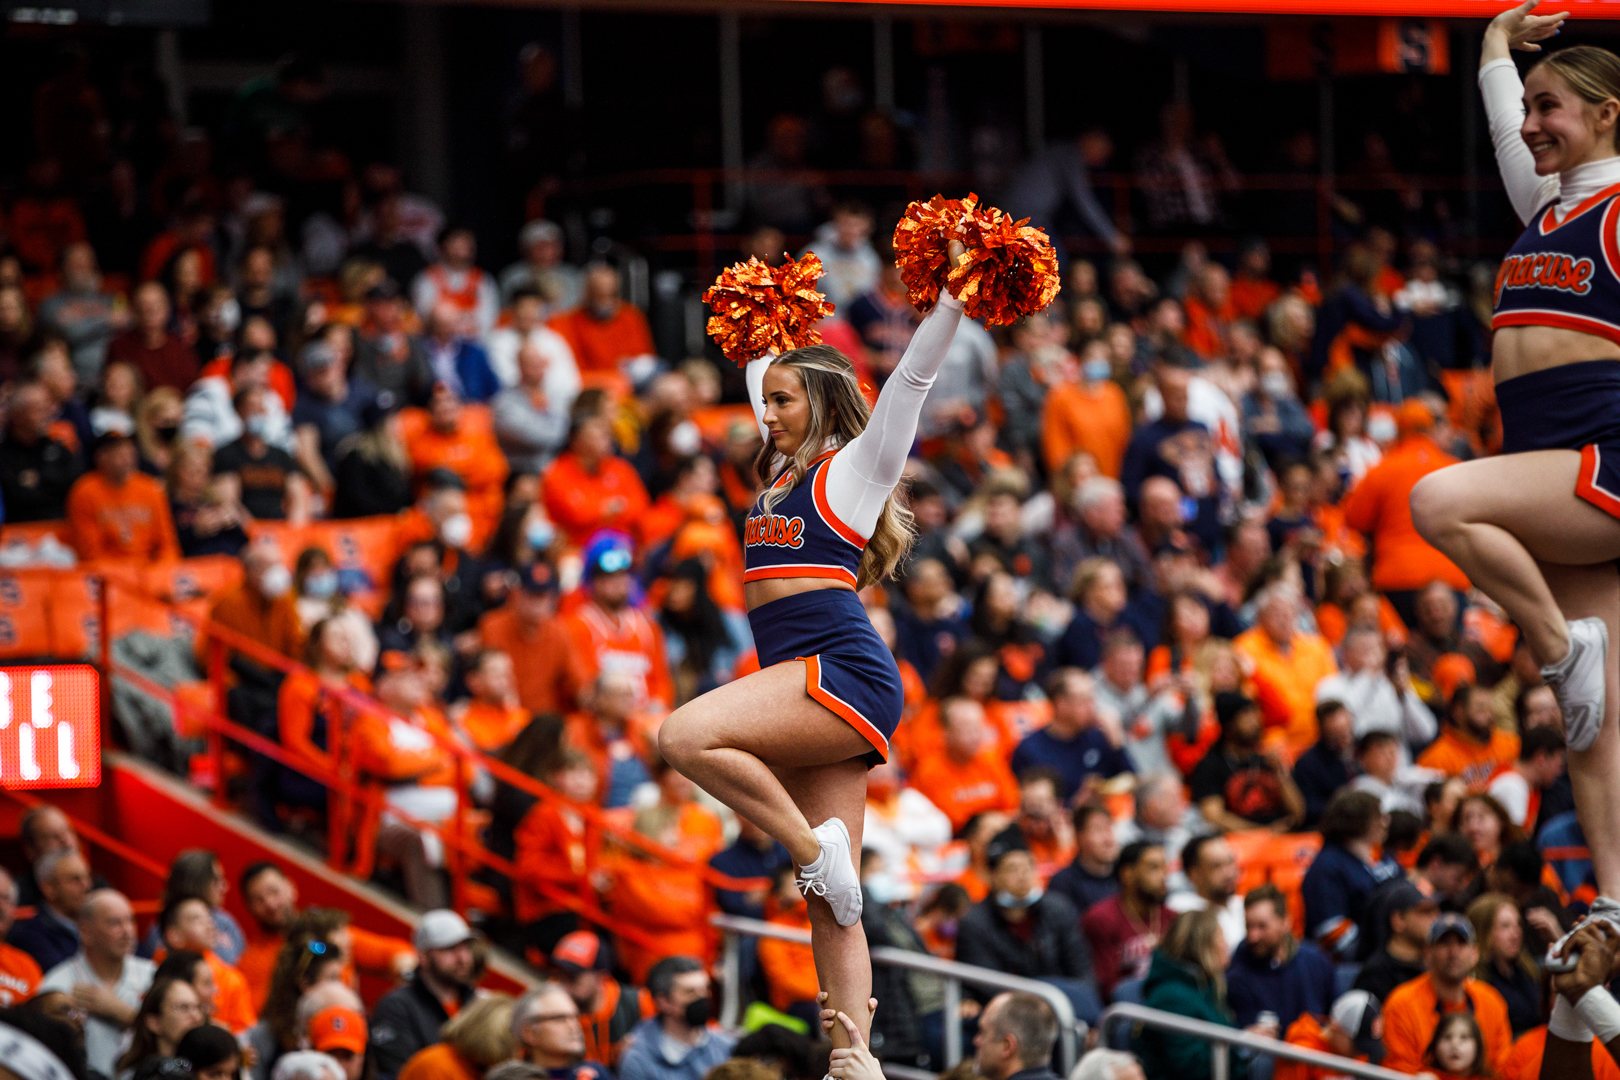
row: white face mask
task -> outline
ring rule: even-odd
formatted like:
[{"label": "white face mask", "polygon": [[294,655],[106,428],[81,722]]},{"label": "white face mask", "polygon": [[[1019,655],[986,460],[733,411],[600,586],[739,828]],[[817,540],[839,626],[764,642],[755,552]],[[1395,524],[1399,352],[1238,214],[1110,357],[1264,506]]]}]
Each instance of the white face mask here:
[{"label": "white face mask", "polygon": [[263,571],[259,579],[259,587],[262,595],[271,600],[277,599],[286,593],[292,584],[292,576],[285,566],[274,564]]},{"label": "white face mask", "polygon": [[702,448],[701,430],[694,422],[687,420],[675,426],[669,433],[668,440],[670,449],[680,456],[691,456],[697,454]]},{"label": "white face mask", "polygon": [[1368,437],[1380,445],[1386,445],[1393,442],[1399,433],[1395,420],[1387,414],[1381,413],[1374,413],[1367,421],[1366,429]]},{"label": "white face mask", "polygon": [[1267,371],[1260,376],[1259,385],[1263,393],[1274,399],[1285,399],[1293,396],[1292,384],[1287,374],[1281,371]]},{"label": "white face mask", "polygon": [[469,515],[463,512],[451,515],[440,525],[440,537],[443,542],[453,548],[463,548],[471,541],[473,530],[473,522]]}]

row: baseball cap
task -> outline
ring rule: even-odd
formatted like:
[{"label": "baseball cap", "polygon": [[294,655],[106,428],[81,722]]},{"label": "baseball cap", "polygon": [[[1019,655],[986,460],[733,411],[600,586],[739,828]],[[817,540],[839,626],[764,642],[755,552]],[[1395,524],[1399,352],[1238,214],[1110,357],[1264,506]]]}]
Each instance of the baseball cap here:
[{"label": "baseball cap", "polygon": [[567,973],[577,974],[587,971],[608,971],[610,966],[607,950],[598,936],[591,931],[583,930],[570,933],[559,940],[550,957],[553,966]]},{"label": "baseball cap", "polygon": [[450,948],[474,938],[474,934],[464,919],[454,911],[447,909],[436,909],[423,915],[414,935],[414,944],[418,952],[436,949]]},{"label": "baseball cap", "polygon": [[992,838],[986,848],[986,861],[991,870],[995,869],[1003,858],[1011,854],[1021,851],[1026,852],[1030,850],[1027,840],[1022,831],[1017,825],[1010,825]]},{"label": "baseball cap", "polygon": [[299,360],[301,370],[306,373],[322,370],[337,362],[338,358],[337,353],[331,347],[320,341],[314,341],[304,347]]},{"label": "baseball cap", "polygon": [[90,449],[92,457],[106,447],[132,440],[132,434],[117,427],[112,427],[96,435],[92,441]]},{"label": "baseball cap", "polygon": [[1446,934],[1456,933],[1466,945],[1475,942],[1474,930],[1470,921],[1463,916],[1454,912],[1448,912],[1438,916],[1431,926],[1428,938],[1430,944],[1438,943]]},{"label": "baseball cap", "polygon": [[348,1050],[358,1055],[365,1054],[368,1043],[368,1031],[366,1019],[356,1011],[341,1007],[329,1007],[315,1014],[307,1027],[311,1046],[317,1051],[326,1052],[336,1049]]},{"label": "baseball cap", "polygon": [[628,539],[620,535],[611,534],[592,541],[585,551],[586,578],[593,578],[599,574],[610,574],[628,571],[634,562],[633,552]]},{"label": "baseball cap", "polygon": [[391,278],[384,278],[383,280],[372,286],[366,291],[365,299],[371,302],[396,299],[401,295],[399,287]]},{"label": "baseball cap", "polygon": [[563,233],[559,225],[552,221],[544,219],[537,219],[527,223],[521,230],[519,238],[519,244],[521,248],[526,248],[535,243],[543,241],[552,242],[560,242],[563,238]]},{"label": "baseball cap", "polygon": [[424,489],[431,491],[448,490],[467,491],[466,481],[458,474],[446,467],[435,467],[427,472],[424,476],[423,481]]},{"label": "baseball cap", "polygon": [[1356,1053],[1366,1055],[1372,1064],[1381,1063],[1384,1057],[1384,1047],[1382,1041],[1375,1032],[1376,1022],[1381,1014],[1381,1006],[1377,998],[1366,990],[1351,990],[1337,998],[1331,1006],[1330,1015],[1332,1022],[1350,1035]]},{"label": "baseball cap", "polygon": [[1406,878],[1397,882],[1388,890],[1384,902],[1385,914],[1401,913],[1423,906],[1438,908],[1438,898],[1424,892],[1417,884]]},{"label": "baseball cap", "polygon": [[525,593],[535,594],[556,593],[560,588],[556,573],[549,564],[538,560],[519,571],[519,585]]},{"label": "baseball cap", "polygon": [[1428,405],[1418,399],[1412,398],[1402,403],[1396,411],[1397,430],[1402,434],[1431,430],[1434,425],[1435,417]]}]

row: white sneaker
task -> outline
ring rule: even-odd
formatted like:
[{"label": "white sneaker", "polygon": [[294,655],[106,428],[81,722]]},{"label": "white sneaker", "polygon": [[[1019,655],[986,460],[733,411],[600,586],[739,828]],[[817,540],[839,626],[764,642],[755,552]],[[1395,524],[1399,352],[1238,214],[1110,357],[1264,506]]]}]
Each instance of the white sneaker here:
[{"label": "white sneaker", "polygon": [[802,867],[796,884],[807,899],[812,894],[822,897],[829,905],[839,925],[847,927],[854,926],[860,921],[863,905],[862,891],[852,854],[850,837],[846,825],[834,816],[812,831],[821,845],[822,854],[814,871]]},{"label": "white sneaker", "polygon": [[1579,951],[1574,951],[1561,959],[1555,956],[1556,950],[1587,922],[1596,919],[1606,921],[1620,931],[1620,902],[1604,896],[1599,896],[1594,899],[1589,913],[1576,923],[1574,928],[1549,947],[1544,963],[1545,969],[1554,974],[1562,974],[1574,971],[1579,960]]},{"label": "white sneaker", "polygon": [[1590,617],[1568,622],[1569,652],[1565,659],[1542,670],[1542,677],[1554,691],[1564,718],[1566,741],[1569,750],[1586,751],[1594,743],[1602,727],[1605,708],[1605,685],[1608,630],[1604,619]]}]

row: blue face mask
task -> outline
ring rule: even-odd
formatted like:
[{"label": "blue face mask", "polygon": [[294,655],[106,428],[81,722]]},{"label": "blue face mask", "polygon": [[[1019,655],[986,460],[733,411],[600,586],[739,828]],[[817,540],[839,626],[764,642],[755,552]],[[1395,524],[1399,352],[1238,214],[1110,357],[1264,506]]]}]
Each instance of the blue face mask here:
[{"label": "blue face mask", "polygon": [[1010,909],[1023,909],[1031,906],[1041,899],[1044,891],[1042,887],[1037,885],[1028,894],[1021,898],[1013,896],[1010,892],[998,891],[995,896],[996,902],[999,907]]},{"label": "blue face mask", "polygon": [[336,593],[338,586],[338,577],[334,571],[323,571],[311,575],[305,579],[302,590],[305,596],[316,599],[328,599]]},{"label": "blue face mask", "polygon": [[1082,366],[1082,372],[1084,379],[1088,382],[1100,382],[1106,380],[1111,376],[1112,370],[1111,364],[1107,359],[1099,358],[1094,358],[1086,361]]},{"label": "blue face mask", "polygon": [[549,548],[555,538],[555,531],[549,521],[536,519],[528,522],[525,528],[525,538],[531,549],[538,550]]},{"label": "blue face mask", "polygon": [[266,439],[270,431],[270,418],[263,414],[257,414],[247,418],[244,423],[244,428],[247,434],[260,439]]},{"label": "blue face mask", "polygon": [[887,871],[881,871],[868,875],[863,884],[867,894],[873,903],[883,906],[909,899],[910,891],[906,884]]}]

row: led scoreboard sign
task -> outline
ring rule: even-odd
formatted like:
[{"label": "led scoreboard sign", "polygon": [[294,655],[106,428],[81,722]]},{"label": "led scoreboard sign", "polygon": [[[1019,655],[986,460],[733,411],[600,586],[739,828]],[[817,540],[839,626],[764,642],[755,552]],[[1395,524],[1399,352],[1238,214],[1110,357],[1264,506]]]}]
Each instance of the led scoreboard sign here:
[{"label": "led scoreboard sign", "polygon": [[100,781],[100,676],[92,666],[64,665],[0,667],[0,787],[11,789],[76,788],[97,786]]}]

